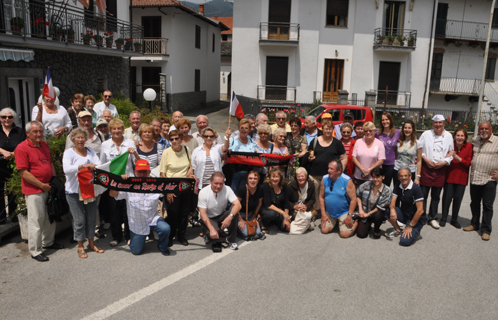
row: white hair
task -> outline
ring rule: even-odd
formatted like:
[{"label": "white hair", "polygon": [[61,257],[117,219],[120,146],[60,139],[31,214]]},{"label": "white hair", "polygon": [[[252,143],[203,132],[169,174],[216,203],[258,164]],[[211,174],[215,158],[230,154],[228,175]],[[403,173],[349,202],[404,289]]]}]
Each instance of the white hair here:
[{"label": "white hair", "polygon": [[141,113],[139,111],[136,110],[132,111],[129,115],[129,119],[131,119],[131,115],[135,113],[139,115],[141,118]]},{"label": "white hair", "polygon": [[316,117],[311,115],[307,116],[304,118],[308,120],[313,124],[316,124]]},{"label": "white hair", "polygon": [[205,115],[201,115],[203,114],[199,115],[196,117],[196,123],[199,119],[199,118],[203,117],[207,119],[206,120],[209,124],[209,120],[207,116]]},{"label": "white hair", "polygon": [[264,117],[268,118],[266,114],[264,113],[259,113],[258,115],[257,113],[256,120],[257,122],[261,120],[262,120],[263,116]]},{"label": "white hair", "polygon": [[11,113],[14,118],[16,117],[16,112],[12,109],[8,107],[1,109],[0,112],[0,116],[4,116],[8,114],[9,113]]},{"label": "white hair", "polygon": [[273,133],[273,134],[275,137],[281,134],[282,132],[285,136],[286,134],[286,130],[282,128],[277,128]]},{"label": "white hair", "polygon": [[306,174],[304,175],[308,176],[308,174],[307,170],[303,167],[298,167],[300,168],[296,169],[296,176],[300,174]]},{"label": "white hair", "polygon": [[28,122],[25,127],[26,132],[30,132],[31,130],[31,126],[36,125],[40,126],[43,130],[43,126],[41,122],[35,120],[35,121]]}]

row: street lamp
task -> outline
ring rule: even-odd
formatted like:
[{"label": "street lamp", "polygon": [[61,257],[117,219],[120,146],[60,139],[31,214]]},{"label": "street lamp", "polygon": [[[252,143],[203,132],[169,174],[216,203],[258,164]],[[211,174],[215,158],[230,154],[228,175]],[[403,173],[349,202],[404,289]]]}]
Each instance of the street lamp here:
[{"label": "street lamp", "polygon": [[156,98],[156,94],[157,95],[154,89],[150,88],[148,88],[143,92],[143,96],[145,100],[149,102],[149,107],[151,111],[152,109],[152,100],[153,102]]}]

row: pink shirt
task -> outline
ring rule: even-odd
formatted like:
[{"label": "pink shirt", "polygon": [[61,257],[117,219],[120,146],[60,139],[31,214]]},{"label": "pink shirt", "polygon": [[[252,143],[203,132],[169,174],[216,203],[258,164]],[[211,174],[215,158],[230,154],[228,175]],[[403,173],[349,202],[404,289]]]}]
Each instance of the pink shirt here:
[{"label": "pink shirt", "polygon": [[[353,150],[353,157],[356,157],[360,163],[362,167],[367,168],[371,167],[375,163],[379,160],[385,160],[385,148],[383,143],[379,139],[375,138],[373,144],[368,148],[365,142],[365,138],[357,140]],[[356,167],[354,175],[356,179],[365,180],[372,180],[370,175],[366,178],[362,177],[362,173],[360,169]]]}]

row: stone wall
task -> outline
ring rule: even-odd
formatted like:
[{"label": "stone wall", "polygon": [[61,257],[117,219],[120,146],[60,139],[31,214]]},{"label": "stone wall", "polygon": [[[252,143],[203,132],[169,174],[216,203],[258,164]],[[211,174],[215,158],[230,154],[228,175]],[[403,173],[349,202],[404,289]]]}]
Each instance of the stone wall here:
[{"label": "stone wall", "polygon": [[171,107],[169,111],[173,112],[178,110],[183,112],[188,111],[197,110],[202,111],[206,106],[207,95],[206,91],[199,91],[197,92],[189,92],[170,94],[166,95],[169,103],[167,104]]},{"label": "stone wall", "polygon": [[[76,53],[48,50],[34,49],[35,53],[35,59],[30,62],[0,61],[0,103],[4,106],[9,105],[7,79],[10,77],[17,77],[21,76],[42,78],[42,84],[47,69],[50,65],[53,85],[59,88],[61,92],[59,98],[60,104],[66,107],[70,106],[70,100],[73,94],[78,93],[91,94],[97,97],[97,93],[100,91],[98,79],[102,79],[104,86],[114,92],[122,91],[124,95],[129,96],[129,74],[128,59],[120,57],[114,57],[102,55]],[[40,96],[37,94],[36,99]],[[34,70],[36,75],[33,74]]]}]

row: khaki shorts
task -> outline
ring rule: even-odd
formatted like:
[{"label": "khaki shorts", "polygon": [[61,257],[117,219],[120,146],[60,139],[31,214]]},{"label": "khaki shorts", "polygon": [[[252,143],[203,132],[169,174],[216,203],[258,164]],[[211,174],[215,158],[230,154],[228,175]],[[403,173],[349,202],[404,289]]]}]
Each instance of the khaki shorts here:
[{"label": "khaki shorts", "polygon": [[326,222],[325,227],[334,229],[333,228],[336,226],[337,222],[339,222],[339,231],[350,231],[354,230],[352,228],[348,228],[344,222],[347,216],[347,214],[345,214],[341,216],[338,218],[332,218],[328,212],[327,215],[327,216],[329,220]]}]

